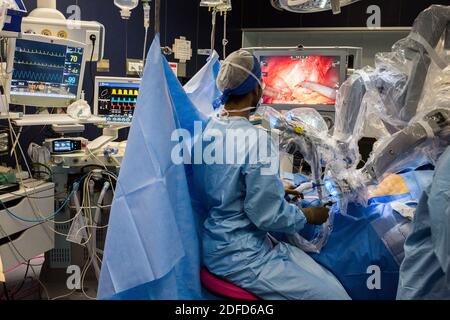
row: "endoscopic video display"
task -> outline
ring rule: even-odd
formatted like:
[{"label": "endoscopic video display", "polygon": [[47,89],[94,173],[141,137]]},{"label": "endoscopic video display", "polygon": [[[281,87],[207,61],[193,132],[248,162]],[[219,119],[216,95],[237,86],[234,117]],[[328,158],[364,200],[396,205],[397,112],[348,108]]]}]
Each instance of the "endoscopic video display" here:
[{"label": "endoscopic video display", "polygon": [[341,63],[341,57],[325,56],[265,56],[260,58],[262,70],[262,78],[265,85],[263,100],[264,104],[314,105],[335,105],[337,92],[341,83],[340,75]]}]

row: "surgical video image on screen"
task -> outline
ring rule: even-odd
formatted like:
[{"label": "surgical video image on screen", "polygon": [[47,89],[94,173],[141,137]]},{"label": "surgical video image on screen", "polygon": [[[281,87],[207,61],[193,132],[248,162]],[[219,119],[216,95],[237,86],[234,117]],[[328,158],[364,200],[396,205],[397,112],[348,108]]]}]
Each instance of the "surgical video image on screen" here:
[{"label": "surgical video image on screen", "polygon": [[19,39],[16,41],[16,47],[14,57],[13,73],[11,83],[11,95],[17,98],[21,96],[35,96],[50,97],[66,99],[76,99],[78,91],[83,55],[83,48],[70,47],[62,45]]},{"label": "surgical video image on screen", "polygon": [[140,84],[136,83],[118,83],[102,82],[99,83],[98,104],[98,115],[106,118],[107,122],[122,123],[128,124],[132,122],[132,120],[137,102]]},{"label": "surgical video image on screen", "polygon": [[311,105],[335,105],[337,92],[340,85],[340,80],[341,58],[329,56],[266,56],[260,58],[262,70],[262,79],[265,85],[263,103],[268,104]]}]

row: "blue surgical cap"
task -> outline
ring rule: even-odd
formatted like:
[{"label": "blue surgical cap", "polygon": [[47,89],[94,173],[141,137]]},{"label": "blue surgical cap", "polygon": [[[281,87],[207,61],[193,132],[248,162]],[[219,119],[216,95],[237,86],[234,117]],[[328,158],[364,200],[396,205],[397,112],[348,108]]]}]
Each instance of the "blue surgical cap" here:
[{"label": "blue surgical cap", "polygon": [[230,96],[235,95],[242,96],[251,92],[261,85],[261,69],[259,61],[250,53],[244,50],[240,50],[233,53],[222,63],[217,79],[217,86],[222,93],[222,95],[215,103],[214,107],[217,108],[227,102]]}]

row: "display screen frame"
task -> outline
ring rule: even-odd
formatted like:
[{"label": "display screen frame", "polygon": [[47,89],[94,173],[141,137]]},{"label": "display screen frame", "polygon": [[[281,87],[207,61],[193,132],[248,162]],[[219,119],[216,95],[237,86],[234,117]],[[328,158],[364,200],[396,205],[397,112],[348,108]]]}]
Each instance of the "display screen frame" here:
[{"label": "display screen frame", "polygon": [[[82,150],[82,144],[81,140],[73,139],[60,139],[56,140],[52,140],[52,154],[65,154],[78,152]],[[64,143],[69,145],[69,149],[67,150],[59,149],[61,144],[65,144]]]},{"label": "display screen frame", "polygon": [[[313,56],[336,57],[340,58],[339,79],[339,87],[343,84],[347,77],[348,61],[348,52],[345,50],[341,50],[333,48],[327,49],[283,49],[285,50],[275,49],[271,50],[267,48],[254,50],[253,53],[259,62],[265,57],[276,57]],[[318,111],[327,112],[335,112],[335,105],[329,104],[270,104],[264,103],[263,106],[269,106],[281,110],[290,110],[303,107],[307,107],[315,109]]]},{"label": "display screen frame", "polygon": [[[99,90],[102,83],[107,83],[117,85],[137,85],[139,90],[142,82],[142,78],[120,77],[95,77],[94,102],[94,115],[100,117],[107,118],[99,113]],[[131,126],[131,122],[120,122],[107,120],[106,124],[108,125],[127,126]]]},{"label": "display screen frame", "polygon": [[[56,108],[62,108],[70,106],[74,102],[80,99],[83,85],[86,62],[86,44],[70,40],[33,34],[22,34],[19,39],[12,39],[12,44],[9,49],[8,54],[7,68],[8,76],[7,95],[9,103],[13,104],[33,107]],[[13,79],[14,65],[14,61],[16,49],[16,40],[22,40],[52,44],[75,48],[79,48],[83,50],[83,54],[81,56],[80,70],[78,84],[76,93],[76,97],[62,97],[47,95],[19,95],[11,92],[11,87]]]}]

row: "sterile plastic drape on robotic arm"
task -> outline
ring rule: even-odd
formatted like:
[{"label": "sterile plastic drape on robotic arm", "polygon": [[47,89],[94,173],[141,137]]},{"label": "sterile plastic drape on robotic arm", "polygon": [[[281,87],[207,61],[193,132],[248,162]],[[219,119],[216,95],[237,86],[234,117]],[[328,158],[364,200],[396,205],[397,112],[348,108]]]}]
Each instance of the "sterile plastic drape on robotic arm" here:
[{"label": "sterile plastic drape on robotic arm", "polygon": [[[305,108],[294,109],[285,114],[283,114],[270,107],[259,108],[258,115],[265,120],[267,126],[276,130],[279,136],[280,150],[292,155],[301,154],[303,158],[311,167],[311,183],[306,183],[308,189],[316,190],[317,194],[317,199],[323,206],[329,202],[328,195],[323,188],[323,164],[327,162],[327,159],[334,157],[334,145],[329,143],[332,140],[328,133],[328,127],[325,121],[315,109]],[[289,241],[297,246],[306,252],[312,252],[319,253],[328,240],[328,238],[332,231],[333,223],[333,217],[331,214],[329,220],[319,228],[316,236],[312,239],[308,240],[304,238],[299,234],[291,235],[286,235]],[[301,201],[297,204],[301,207]]]},{"label": "sterile plastic drape on robotic arm", "polygon": [[[450,6],[432,6],[419,15],[415,22],[410,35],[393,46],[392,52],[377,54],[375,68],[368,67],[357,71],[340,88],[337,97],[335,130],[332,137],[325,132],[321,132],[310,127],[299,119],[309,118],[305,114],[294,117],[279,114],[274,110],[267,111],[265,116],[276,121],[270,120],[272,127],[282,130],[282,148],[289,152],[297,148],[314,170],[312,178],[318,186],[323,165],[326,176],[335,183],[327,191],[339,202],[341,213],[345,215],[349,201],[367,205],[367,186],[379,183],[386,174],[395,173],[435,161],[445,146],[449,144],[448,138],[450,113],[450,67],[444,52],[445,45],[450,46]],[[357,166],[361,160],[358,145],[359,140],[363,137],[364,127],[369,120],[379,128],[380,139],[364,168],[358,170]]]},{"label": "sterile plastic drape on robotic arm", "polygon": [[[402,102],[393,105],[388,103],[381,105],[384,109],[376,110],[379,116],[384,111],[386,115],[390,112],[398,117],[391,117],[392,121],[383,118],[387,128],[393,135],[387,136],[379,141],[370,159],[362,171],[370,181],[378,181],[385,173],[393,173],[419,164],[416,160],[426,155],[430,161],[435,161],[449,143],[448,130],[450,123],[450,74],[449,57],[445,56],[445,47],[450,45],[450,7],[434,6],[420,15],[415,24],[411,35],[394,46],[397,54],[379,56],[384,62],[395,61],[393,57],[398,58],[403,51],[406,56],[415,58],[399,65],[405,66],[411,63],[409,80],[405,86],[405,93],[393,102]],[[409,43],[405,50],[400,50],[403,43]]]},{"label": "sterile plastic drape on robotic arm", "polygon": [[[418,106],[421,99],[432,60],[439,65],[442,70],[448,65],[434,50],[440,42],[450,46],[450,7],[434,5],[430,7],[419,15],[414,24],[410,35],[406,38],[401,40],[394,45],[392,52],[378,54],[375,59],[375,69],[369,67],[359,71],[345,82],[338,94],[337,113],[335,132],[335,137],[339,138],[344,141],[355,134],[361,133],[362,123],[357,121],[359,114],[367,112],[374,112],[381,118],[391,134],[405,128],[411,120],[417,113]],[[369,102],[375,105],[368,110],[363,109],[365,95],[371,91],[374,97],[380,97]],[[366,118],[359,116],[360,121],[364,121]],[[354,138],[360,138],[359,134]]]},{"label": "sterile plastic drape on robotic arm", "polygon": [[259,115],[268,122],[270,127],[279,131],[280,150],[292,155],[301,154],[306,162],[311,166],[311,178],[317,186],[320,200],[323,200],[323,193],[321,189],[322,170],[323,159],[327,153],[329,139],[327,124],[316,110],[308,108],[301,108],[292,110],[284,115],[269,106],[260,110]]},{"label": "sterile plastic drape on robotic arm", "polygon": [[[328,164],[327,168],[331,176],[343,180],[354,190],[379,181],[385,174],[397,172],[420,164],[417,159],[426,155],[433,162],[442,151],[442,146],[448,145],[448,133],[450,105],[448,95],[450,83],[450,73],[448,58],[445,58],[445,46],[450,46],[450,6],[432,6],[419,15],[415,22],[410,35],[396,43],[391,53],[381,53],[376,56],[376,66],[358,71],[344,83],[338,94],[334,138],[340,154],[335,158],[343,160]],[[367,121],[377,121],[382,137],[377,144],[368,162],[360,172],[355,169],[360,159],[357,143],[362,136],[364,126]],[[339,178],[342,173],[347,176]]]}]

